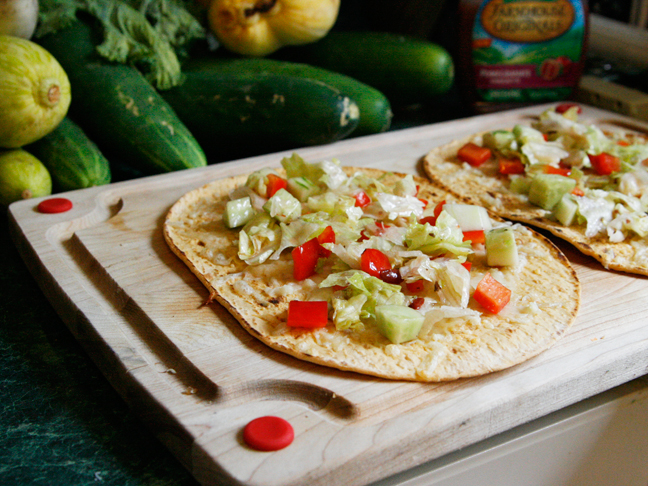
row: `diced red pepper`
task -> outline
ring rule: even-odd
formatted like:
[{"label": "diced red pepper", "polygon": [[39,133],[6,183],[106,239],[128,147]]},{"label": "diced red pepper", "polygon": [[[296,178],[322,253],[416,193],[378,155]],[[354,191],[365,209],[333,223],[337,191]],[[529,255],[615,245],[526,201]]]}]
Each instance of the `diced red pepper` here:
[{"label": "diced red pepper", "polygon": [[317,240],[320,246],[319,249],[320,256],[327,257],[331,255],[331,251],[321,246],[324,243],[335,243],[336,239],[335,238],[335,232],[331,226],[327,226],[320,235],[317,236]]},{"label": "diced red pepper", "polygon": [[424,280],[414,280],[416,281],[406,283],[406,287],[409,292],[416,294],[423,292],[423,291],[425,287]]},{"label": "diced red pepper", "polygon": [[365,230],[361,230],[360,238],[358,240],[359,242],[364,241],[369,239],[369,237],[366,232]]},{"label": "diced red pepper", "polygon": [[292,250],[292,254],[294,265],[293,275],[296,280],[301,281],[315,274],[315,270],[318,260],[321,255],[320,251],[321,247],[316,238],[310,240]]},{"label": "diced red pepper", "polygon": [[442,211],[443,207],[446,203],[446,201],[445,200],[438,202],[433,211],[433,216],[431,216],[425,217],[420,220],[419,219],[419,223],[423,225],[427,223],[434,226],[438,217]]},{"label": "diced red pepper", "polygon": [[626,147],[629,146],[630,146],[630,142],[629,142],[626,140],[619,140],[618,142],[617,140],[617,145]]},{"label": "diced red pepper", "polygon": [[424,199],[420,198],[417,199],[423,203],[424,210],[427,207],[428,203],[428,201]]},{"label": "diced red pepper", "polygon": [[603,153],[596,155],[588,155],[593,169],[600,175],[609,175],[620,170],[621,166],[619,158],[607,153]]},{"label": "diced red pepper", "polygon": [[355,201],[355,206],[363,208],[370,204],[371,200],[369,196],[363,191],[358,191],[354,196],[356,203]]},{"label": "diced red pepper", "polygon": [[485,242],[485,232],[482,230],[476,230],[474,231],[467,231],[463,232],[463,241],[467,241],[470,240],[472,245],[480,244]]},{"label": "diced red pepper", "polygon": [[287,188],[287,180],[282,178],[275,174],[271,173],[267,175],[267,192],[266,196],[269,200],[276,192],[283,188]]},{"label": "diced red pepper", "polygon": [[472,263],[467,261],[461,264],[461,265],[469,271],[471,270],[472,264]]},{"label": "diced red pepper", "polygon": [[543,169],[543,172],[547,174],[555,174],[564,176],[568,177],[571,173],[571,169],[568,168],[556,167],[549,165],[545,165]]},{"label": "diced red pepper", "polygon": [[498,159],[499,168],[499,172],[506,175],[515,174],[525,174],[525,167],[521,160],[517,158],[510,159],[502,157]]},{"label": "diced red pepper", "polygon": [[375,277],[380,278],[383,271],[391,269],[391,264],[388,257],[380,250],[368,248],[362,253],[361,260],[361,269],[365,272]]},{"label": "diced red pepper", "polygon": [[326,326],[328,321],[328,303],[325,301],[295,301],[289,301],[287,324],[289,327],[312,328],[321,328]]},{"label": "diced red pepper", "polygon": [[488,160],[491,156],[491,150],[488,148],[479,146],[471,142],[469,142],[459,149],[457,156],[461,160],[473,166],[477,167],[481,165]]},{"label": "diced red pepper", "polygon": [[483,307],[488,311],[494,314],[498,313],[507,305],[510,300],[511,295],[511,291],[492,277],[490,273],[486,273],[482,279],[478,284],[473,295],[474,299]]},{"label": "diced red pepper", "polygon": [[576,103],[563,103],[556,106],[555,111],[562,114],[569,110],[569,109],[573,107],[577,107],[578,108],[577,112],[578,114],[582,113],[582,108]]},{"label": "diced red pepper", "polygon": [[419,298],[415,298],[409,305],[409,307],[416,310],[420,309],[423,305],[425,301],[426,300],[422,297],[417,297]]},{"label": "diced red pepper", "polygon": [[578,187],[575,187],[571,192],[572,195],[577,196],[584,196],[584,194],[583,190]]},{"label": "diced red pepper", "polygon": [[446,203],[445,199],[436,205],[433,213],[435,217],[439,218],[438,217],[443,210],[443,208]]},{"label": "diced red pepper", "polygon": [[434,226],[436,222],[437,218],[436,216],[428,216],[419,220],[419,223],[422,225],[426,224],[426,223],[431,225]]}]

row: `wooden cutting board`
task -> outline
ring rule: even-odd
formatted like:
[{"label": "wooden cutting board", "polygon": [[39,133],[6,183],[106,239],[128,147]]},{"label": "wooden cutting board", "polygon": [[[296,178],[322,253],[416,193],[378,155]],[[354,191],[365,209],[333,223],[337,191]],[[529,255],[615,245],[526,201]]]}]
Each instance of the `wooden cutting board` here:
[{"label": "wooden cutting board", "polygon": [[[575,324],[557,344],[536,358],[502,372],[438,385],[389,381],[309,364],[272,350],[249,336],[219,304],[203,305],[209,295],[199,282],[165,245],[161,229],[166,212],[181,195],[214,179],[244,173],[266,166],[278,167],[283,154],[269,155],[67,193],[74,206],[70,212],[44,215],[35,210],[39,200],[21,201],[10,206],[11,230],[18,248],[43,291],[80,342],[124,398],[202,484],[291,485],[360,485],[393,475],[648,373],[648,278],[606,271],[596,262],[556,240],[576,268],[582,284],[582,306]],[[374,167],[422,175],[420,160],[431,148],[471,133],[529,122],[546,107],[536,107],[380,134],[297,151],[309,162],[336,157],[345,165]],[[251,419],[272,414],[288,420],[296,432],[291,446],[276,452],[258,452],[245,447],[241,430]],[[612,127],[632,128],[648,133],[648,125],[586,106],[583,119]]]}]

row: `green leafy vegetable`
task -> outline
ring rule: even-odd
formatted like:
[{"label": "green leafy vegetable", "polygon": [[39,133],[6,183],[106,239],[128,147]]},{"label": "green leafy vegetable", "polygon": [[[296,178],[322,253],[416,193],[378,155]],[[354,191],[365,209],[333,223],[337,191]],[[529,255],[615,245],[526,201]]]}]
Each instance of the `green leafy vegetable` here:
[{"label": "green leafy vegetable", "polygon": [[182,83],[182,74],[178,57],[191,40],[205,37],[205,30],[196,18],[189,10],[190,2],[186,0],[40,0],[39,26],[36,33],[36,38],[60,30],[77,21],[76,14],[82,12],[89,14],[99,21],[103,29],[103,42],[97,46],[97,52],[108,61],[126,64],[133,64],[143,71],[149,81],[158,89],[169,89]]}]

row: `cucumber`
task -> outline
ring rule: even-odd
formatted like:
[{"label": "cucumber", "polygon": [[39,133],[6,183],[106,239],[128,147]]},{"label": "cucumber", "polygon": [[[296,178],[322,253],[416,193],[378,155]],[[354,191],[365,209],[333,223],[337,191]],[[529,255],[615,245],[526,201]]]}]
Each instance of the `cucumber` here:
[{"label": "cucumber", "polygon": [[245,197],[234,200],[228,201],[226,205],[226,210],[223,216],[224,223],[226,227],[232,229],[244,225],[254,216],[255,212],[254,208],[253,208],[249,197]]},{"label": "cucumber", "polygon": [[205,166],[206,158],[199,144],[170,107],[137,69],[128,65],[108,63],[99,58],[94,49],[102,29],[80,20],[68,27],[39,39],[39,43],[55,56],[68,74],[73,93],[70,111],[71,116],[110,160],[114,159],[136,168],[144,174],[152,174]]},{"label": "cucumber", "polygon": [[486,209],[480,206],[457,203],[448,203],[443,205],[443,210],[447,212],[457,220],[462,231],[486,231],[492,228],[491,220]]},{"label": "cucumber", "polygon": [[546,210],[552,210],[555,205],[560,201],[564,194],[570,193],[576,185],[575,179],[556,174],[537,174],[531,181],[528,196],[529,202]]},{"label": "cucumber", "polygon": [[65,117],[53,132],[36,142],[25,147],[27,151],[36,157],[46,166],[50,172],[56,191],[67,191],[108,184],[111,182],[111,174],[109,162],[95,144],[90,140],[79,126],[68,117]]},{"label": "cucumber", "polygon": [[454,82],[454,63],[449,53],[443,47],[431,42],[386,32],[338,31],[331,32],[324,38],[314,43],[294,49],[307,59],[309,64],[344,74],[372,86],[385,94],[392,104],[404,105],[425,102],[449,91]]},{"label": "cucumber", "polygon": [[397,305],[380,305],[375,307],[376,323],[379,332],[395,345],[415,339],[418,335],[422,327],[424,320],[424,315],[409,307]]},{"label": "cucumber", "polygon": [[318,80],[285,74],[241,72],[235,72],[185,68],[183,72],[186,79],[182,85],[160,93],[195,136],[211,160],[218,158],[222,160],[312,145],[326,144],[346,137],[357,127],[359,120],[359,111],[356,103],[338,90]]},{"label": "cucumber", "polygon": [[307,64],[263,58],[246,59],[210,57],[191,60],[186,66],[187,69],[196,70],[217,70],[223,72],[248,72],[256,75],[273,73],[308,78],[320,81],[334,87],[355,101],[360,111],[360,119],[357,128],[352,132],[352,136],[360,136],[383,132],[389,129],[393,115],[389,101],[385,95],[376,89],[351,77]]},{"label": "cucumber", "polygon": [[485,237],[485,244],[488,266],[516,266],[518,263],[518,252],[514,233],[512,229],[507,227],[501,227],[486,232]]}]

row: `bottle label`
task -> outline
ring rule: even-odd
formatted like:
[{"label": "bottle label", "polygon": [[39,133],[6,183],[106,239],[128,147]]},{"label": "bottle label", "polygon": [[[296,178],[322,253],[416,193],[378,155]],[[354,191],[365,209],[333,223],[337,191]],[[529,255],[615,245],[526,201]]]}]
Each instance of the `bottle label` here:
[{"label": "bottle label", "polygon": [[585,16],[582,2],[567,0],[487,0],[480,5],[473,29],[472,54],[477,90],[483,101],[504,102],[529,102],[554,101],[566,98],[578,82],[580,74],[580,62],[585,36]]}]

